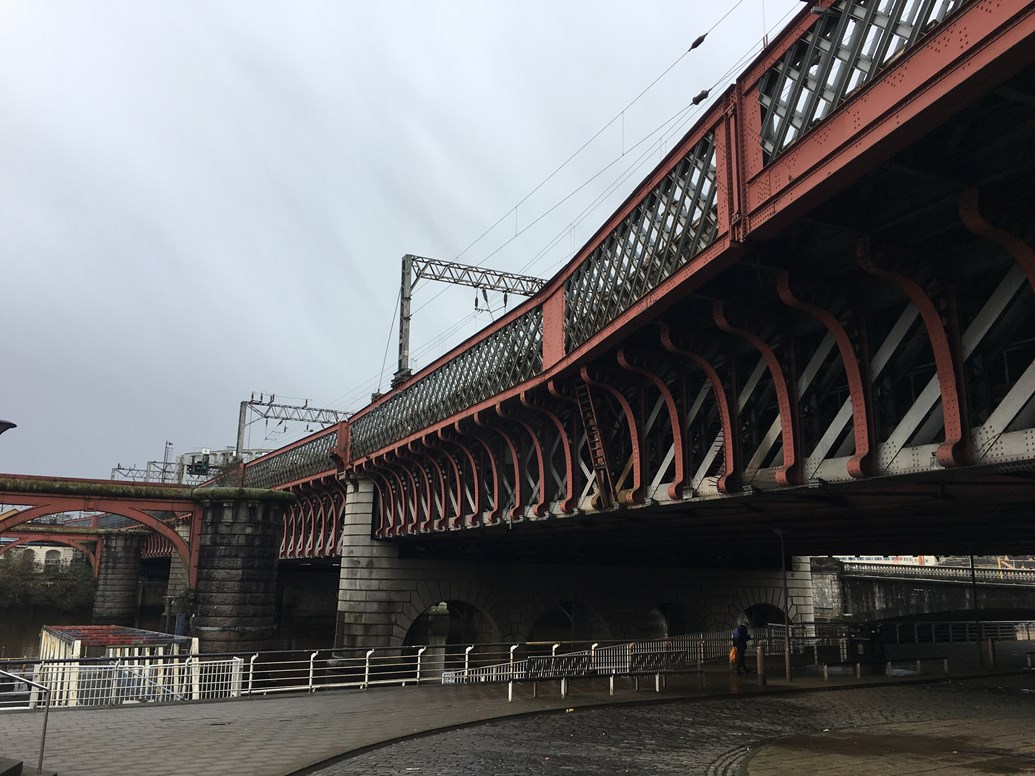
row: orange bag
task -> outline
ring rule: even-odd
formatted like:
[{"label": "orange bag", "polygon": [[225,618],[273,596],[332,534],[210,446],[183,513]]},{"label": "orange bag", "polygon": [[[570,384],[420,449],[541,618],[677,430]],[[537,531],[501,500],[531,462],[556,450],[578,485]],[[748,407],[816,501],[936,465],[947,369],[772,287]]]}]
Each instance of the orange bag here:
[{"label": "orange bag", "polygon": [[738,654],[737,647],[733,646],[731,649],[729,656],[729,661],[732,666],[736,663]]}]

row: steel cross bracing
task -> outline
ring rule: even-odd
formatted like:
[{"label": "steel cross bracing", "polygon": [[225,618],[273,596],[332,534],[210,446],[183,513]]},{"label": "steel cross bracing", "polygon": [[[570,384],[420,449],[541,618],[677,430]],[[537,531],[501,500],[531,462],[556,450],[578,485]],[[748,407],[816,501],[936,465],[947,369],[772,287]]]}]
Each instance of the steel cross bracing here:
[{"label": "steel cross bracing", "polygon": [[260,475],[268,485],[298,489],[342,473],[375,483],[379,536],[390,537],[665,504],[743,504],[746,496],[841,484],[846,495],[878,477],[933,475],[948,483],[981,466],[1031,467],[1034,459],[1035,339],[1030,172],[1015,150],[1027,147],[1032,124],[1031,51],[1035,49],[1032,3],[883,0],[818,4],[819,13],[804,12],[755,61],[561,273],[536,296],[339,426],[333,441],[316,435],[245,468],[245,481]]}]

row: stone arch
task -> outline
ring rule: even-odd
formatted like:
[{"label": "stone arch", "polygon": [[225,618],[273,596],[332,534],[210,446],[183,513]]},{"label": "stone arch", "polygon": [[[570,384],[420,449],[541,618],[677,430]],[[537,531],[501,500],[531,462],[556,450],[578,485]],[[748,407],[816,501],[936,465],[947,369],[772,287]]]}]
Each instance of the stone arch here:
[{"label": "stone arch", "polygon": [[431,606],[413,620],[403,640],[404,647],[428,646],[443,646],[489,644],[500,644],[499,630],[492,618],[483,610],[464,601],[442,601]]},{"label": "stone arch", "polygon": [[744,612],[743,616],[750,627],[755,628],[760,628],[766,625],[775,624],[781,625],[785,624],[786,617],[784,611],[778,607],[768,603],[760,603],[750,607]]},{"label": "stone arch", "polygon": [[490,632],[494,634],[494,641],[499,642],[502,637],[499,626],[500,618],[496,602],[485,586],[463,585],[444,583],[426,583],[421,585],[404,607],[396,621],[395,628],[396,643],[414,645],[413,638],[428,625],[418,622],[423,618],[427,618],[429,612],[443,604],[447,608],[436,616],[444,614],[461,619],[468,617],[478,620],[475,630],[485,634]]},{"label": "stone arch", "polygon": [[51,548],[45,551],[44,558],[44,562],[45,566],[60,565],[61,558],[61,554],[59,550]]},{"label": "stone arch", "polygon": [[708,627],[706,619],[697,608],[678,601],[667,601],[658,604],[648,611],[642,611],[635,625],[637,639],[649,639],[662,638],[706,631]]},{"label": "stone arch", "polygon": [[[168,524],[140,509],[114,501],[105,500],[100,503],[95,499],[89,508],[124,517],[151,529],[168,539],[188,569],[192,568],[191,561],[191,554],[186,541]],[[62,503],[33,506],[0,520],[0,534],[39,518],[87,508],[85,501],[81,504]]]},{"label": "stone arch", "polygon": [[550,606],[542,609],[532,622],[526,640],[529,642],[610,640],[612,631],[605,619],[600,615],[597,609],[580,599],[563,599]]},{"label": "stone arch", "polygon": [[[99,560],[96,554],[83,545],[73,539],[57,536],[47,536],[47,541],[64,544],[83,553],[90,562],[95,576],[99,573]],[[39,539],[32,537],[22,537],[12,542],[0,546],[0,556],[10,549]]]},{"label": "stone arch", "polygon": [[[784,597],[782,587],[775,584],[766,585],[761,584],[753,586],[744,586],[737,589],[728,606],[724,625],[732,626],[739,623],[749,623],[748,610],[758,613],[775,610],[782,613],[784,609]],[[788,613],[792,624],[802,619],[793,600],[790,604]],[[782,616],[778,622],[783,622]],[[752,607],[766,607],[756,609]]]}]

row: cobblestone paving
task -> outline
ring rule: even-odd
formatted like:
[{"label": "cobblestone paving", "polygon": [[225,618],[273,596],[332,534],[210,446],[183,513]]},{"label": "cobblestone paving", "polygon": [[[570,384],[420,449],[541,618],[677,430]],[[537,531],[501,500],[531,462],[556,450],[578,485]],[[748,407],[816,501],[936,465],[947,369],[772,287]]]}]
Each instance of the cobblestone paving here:
[{"label": "cobblestone paving", "polygon": [[[904,687],[882,687],[766,697],[760,696],[579,710],[491,722],[407,740],[370,750],[310,773],[322,776],[502,774],[703,774],[725,776],[746,772],[749,759],[763,744],[793,735],[841,729],[956,719],[1003,720],[1004,727],[1035,737],[1035,680],[1002,682],[993,678]],[[997,773],[1035,773],[1035,761],[1029,759]]]}]

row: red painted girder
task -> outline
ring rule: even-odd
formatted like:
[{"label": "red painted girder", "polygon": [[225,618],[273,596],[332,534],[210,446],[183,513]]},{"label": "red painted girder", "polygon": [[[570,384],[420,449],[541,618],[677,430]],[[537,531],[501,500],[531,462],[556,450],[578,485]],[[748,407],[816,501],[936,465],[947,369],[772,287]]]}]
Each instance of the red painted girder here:
[{"label": "red painted girder", "polygon": [[[508,516],[512,520],[519,518],[523,514],[524,502],[522,495],[522,478],[521,463],[517,448],[512,438],[504,427],[491,424],[482,413],[476,413],[474,417],[475,424],[488,432],[497,434],[510,452],[512,460],[512,469],[514,488],[515,503]],[[502,510],[498,502],[494,507],[497,514]],[[498,412],[499,407],[497,404],[495,418],[502,419]],[[497,489],[497,498],[501,497],[502,489]],[[491,455],[487,446],[486,445],[487,454]]]},{"label": "red painted girder", "polygon": [[781,428],[781,441],[783,453],[783,463],[775,477],[777,483],[785,486],[801,484],[802,479],[797,414],[797,396],[792,394],[794,375],[787,373],[775,352],[769,344],[757,334],[745,328],[739,327],[729,321],[724,301],[715,301],[713,305],[713,319],[721,330],[741,338],[752,345],[760,354],[765,361],[772,380],[777,399]]},{"label": "red painted girder", "polygon": [[[398,500],[401,508],[398,527],[401,533],[412,534],[416,532],[416,525],[418,521],[417,508],[419,500],[416,483],[408,468],[398,455],[398,448],[382,458],[382,466],[397,483],[399,496]],[[411,492],[413,500],[411,509],[410,496]]]},{"label": "red painted girder", "polygon": [[981,213],[980,204],[980,191],[976,188],[970,188],[960,193],[958,200],[959,211],[961,219],[970,232],[977,236],[998,244],[1008,251],[1024,272],[1033,291],[1035,291],[1035,250],[1020,237],[990,224]]},{"label": "red painted girder", "polygon": [[969,423],[965,421],[966,403],[963,396],[962,357],[957,336],[952,336],[945,310],[940,310],[919,283],[902,273],[883,266],[871,242],[865,238],[858,242],[858,262],[866,272],[888,281],[900,289],[918,310],[932,348],[941,395],[945,438],[936,451],[936,459],[944,467],[954,467],[970,463],[972,458]]},{"label": "red painted girder", "polygon": [[855,479],[873,475],[875,467],[875,446],[874,441],[872,396],[867,366],[863,357],[845,328],[834,315],[817,305],[802,300],[791,290],[789,273],[785,271],[778,276],[777,291],[782,301],[789,306],[810,314],[824,325],[834,338],[845,370],[851,400],[855,453],[847,463],[847,473]]},{"label": "red painted girder", "polygon": [[[456,442],[467,449],[472,462],[472,468],[475,472],[476,483],[480,485],[482,470],[474,466],[474,454],[463,440],[469,440],[481,448],[489,465],[489,470],[491,477],[492,493],[491,498],[492,502],[491,509],[483,509],[477,512],[476,517],[480,525],[494,525],[498,523],[501,510],[500,499],[500,475],[497,463],[490,446],[476,433],[464,430],[461,424],[462,418],[454,424],[453,429],[458,438]],[[472,418],[477,418],[477,413],[473,413]]]},{"label": "red painted girder", "polygon": [[627,505],[637,505],[643,503],[642,464],[642,436],[639,426],[639,421],[624,394],[605,380],[599,380],[592,377],[587,366],[583,366],[580,371],[581,378],[589,385],[598,387],[610,394],[618,403],[621,408],[625,418],[630,439],[633,470],[633,487],[616,494],[620,503]]},{"label": "red painted girder", "polygon": [[[481,501],[481,485],[477,465],[473,455],[468,447],[459,440],[450,438],[444,429],[440,429],[436,432],[440,442],[445,445],[461,452],[468,464],[471,474],[472,509],[471,522],[472,526],[480,524],[480,520],[482,508]],[[462,523],[464,516],[463,482],[466,478],[464,476],[468,470],[466,466],[462,468],[461,475],[458,504],[460,513],[458,522],[462,524],[454,527],[464,527]]]},{"label": "red painted girder", "polygon": [[[623,347],[618,350],[617,359],[622,368],[646,378],[657,388],[665,403],[673,436],[673,463],[675,475],[667,490],[667,494],[670,499],[676,500],[682,497],[682,486],[686,478],[684,462],[684,445],[685,435],[681,425],[676,401],[671,391],[663,379],[655,372],[644,366],[635,364],[630,361],[628,351]],[[645,354],[639,353],[640,358],[646,358]]]},{"label": "red painted girder", "polygon": [[[433,507],[430,478],[427,472],[409,452],[409,447],[394,450],[395,462],[399,469],[405,472],[413,491],[413,516],[411,533],[425,531],[431,520],[431,511]],[[427,507],[422,507],[423,502]]]},{"label": "red painted girder", "polygon": [[[565,495],[558,505],[559,510],[566,515],[572,513],[576,506],[573,439],[560,417],[547,407],[533,403],[528,393],[524,391],[519,394],[519,402],[526,408],[542,415],[555,426],[565,462]],[[552,382],[547,383],[548,393],[556,398],[566,399]]]},{"label": "red painted girder", "polygon": [[866,85],[771,163],[763,167],[760,137],[759,81],[767,68],[755,67],[738,80],[739,104],[737,115],[743,126],[747,230],[765,237],[774,234],[950,118],[975,100],[1031,63],[1035,42],[1035,4],[1021,0],[977,0],[965,6],[904,53],[895,64]]},{"label": "red painted girder", "polygon": [[[6,531],[40,517],[72,511],[96,511],[117,514],[149,527],[169,539],[185,564],[193,572],[192,584],[196,579],[196,565],[191,567],[191,553],[187,543],[166,523],[142,510],[147,509],[158,511],[195,510],[199,507],[193,503],[140,500],[124,500],[120,499],[77,496],[62,496],[39,494],[10,493],[3,494],[8,502],[31,507],[0,520],[0,535]],[[201,521],[192,519],[192,525]]]},{"label": "red painted girder", "polygon": [[532,513],[537,517],[542,517],[546,511],[547,489],[545,459],[542,444],[537,434],[527,422],[516,413],[508,414],[504,411],[503,405],[499,404],[496,407],[496,412],[502,419],[512,421],[521,427],[527,434],[536,458],[538,479],[540,484],[539,499],[532,507]]},{"label": "red painted girder", "polygon": [[425,446],[419,444],[415,442],[411,442],[407,449],[410,455],[426,462],[435,476],[437,487],[435,491],[439,498],[440,507],[436,507],[429,474],[428,489],[428,496],[429,502],[428,519],[424,528],[429,531],[441,528],[442,522],[446,516],[445,512],[447,505],[447,492],[444,473],[436,457],[424,451]]},{"label": "red painted girder", "polygon": [[701,355],[678,345],[674,340],[672,330],[668,324],[663,324],[661,331],[661,341],[664,348],[671,353],[691,360],[704,372],[712,387],[712,392],[718,408],[724,439],[723,451],[724,455],[724,472],[717,481],[717,490],[721,493],[731,493],[739,488],[739,461],[738,448],[739,430],[735,419],[736,397],[728,395],[722,380],[714,366]]},{"label": "red painted girder", "polygon": [[446,445],[442,443],[439,434],[426,436],[421,442],[427,447],[440,453],[448,463],[453,476],[452,482],[455,486],[455,500],[456,504],[455,511],[450,515],[449,499],[444,497],[442,520],[435,527],[439,529],[451,529],[458,528],[462,519],[464,502],[462,473],[453,455]]}]

